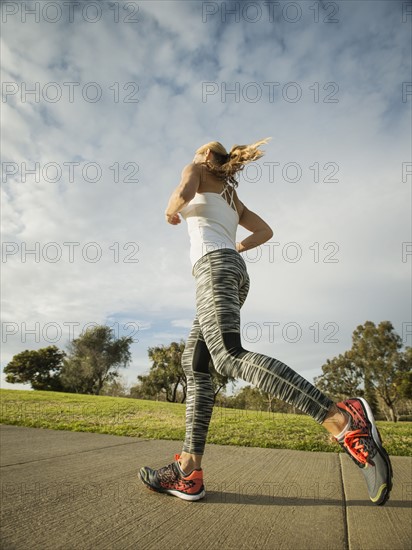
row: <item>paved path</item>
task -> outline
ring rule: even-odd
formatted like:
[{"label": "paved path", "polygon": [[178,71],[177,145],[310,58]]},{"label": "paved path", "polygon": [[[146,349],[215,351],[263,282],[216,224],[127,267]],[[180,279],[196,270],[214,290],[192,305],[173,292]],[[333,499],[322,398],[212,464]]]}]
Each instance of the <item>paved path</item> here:
[{"label": "paved path", "polygon": [[391,500],[383,507],[376,507],[369,501],[361,473],[345,455],[282,450],[208,445],[203,463],[207,496],[204,500],[192,503],[148,491],[137,478],[137,470],[142,465],[161,466],[173,459],[173,454],[180,451],[180,443],[106,435],[28,428],[2,425],[0,430],[2,495],[1,546],[3,550],[85,549],[90,550],[156,549],[261,550],[265,549],[312,550],[410,550],[412,543],[412,457],[393,457],[394,485]]}]

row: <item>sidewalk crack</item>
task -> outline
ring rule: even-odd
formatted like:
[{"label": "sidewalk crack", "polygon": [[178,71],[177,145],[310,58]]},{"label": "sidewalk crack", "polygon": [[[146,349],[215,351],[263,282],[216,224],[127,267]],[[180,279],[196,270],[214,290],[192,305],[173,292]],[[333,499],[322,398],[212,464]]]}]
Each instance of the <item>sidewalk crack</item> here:
[{"label": "sidewalk crack", "polygon": [[[81,450],[64,454],[55,455],[37,459],[20,462],[16,462],[9,464],[1,465],[0,467],[1,469],[13,466],[19,465],[28,464],[61,458],[75,455],[84,453],[97,451],[109,448],[117,447],[139,443],[136,441],[129,441],[131,442],[119,443],[114,445],[110,445],[102,447],[92,448],[94,449]],[[146,441],[144,440],[138,440],[141,441]]]},{"label": "sidewalk crack", "polygon": [[343,477],[342,460],[342,453],[339,453],[339,469],[343,499],[343,511],[344,519],[343,517],[344,525],[344,530],[345,546],[346,550],[350,550],[349,545],[349,530],[348,526],[347,507],[347,501],[346,494]]}]

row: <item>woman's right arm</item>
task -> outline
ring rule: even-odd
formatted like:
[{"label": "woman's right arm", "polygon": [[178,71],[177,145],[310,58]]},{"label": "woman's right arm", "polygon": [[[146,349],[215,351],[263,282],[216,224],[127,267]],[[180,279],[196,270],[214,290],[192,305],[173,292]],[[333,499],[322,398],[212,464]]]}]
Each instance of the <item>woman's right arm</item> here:
[{"label": "woman's right arm", "polygon": [[176,188],[171,195],[165,212],[166,220],[173,225],[177,225],[181,221],[178,214],[194,197],[200,185],[200,165],[192,163],[188,165],[183,169],[180,183]]}]

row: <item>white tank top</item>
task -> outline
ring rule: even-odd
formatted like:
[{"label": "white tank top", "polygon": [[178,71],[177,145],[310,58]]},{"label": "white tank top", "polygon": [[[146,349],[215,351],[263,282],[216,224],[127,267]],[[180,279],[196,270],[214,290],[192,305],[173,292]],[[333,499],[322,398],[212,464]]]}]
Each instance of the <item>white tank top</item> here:
[{"label": "white tank top", "polygon": [[[233,200],[234,190],[230,191],[227,185],[221,193],[209,192],[197,193],[190,203],[182,209],[180,213],[187,222],[190,241],[190,256],[192,267],[204,255],[215,250],[226,248],[236,250],[236,232],[239,221],[239,217]],[[230,197],[229,203],[224,197],[225,195]]]}]

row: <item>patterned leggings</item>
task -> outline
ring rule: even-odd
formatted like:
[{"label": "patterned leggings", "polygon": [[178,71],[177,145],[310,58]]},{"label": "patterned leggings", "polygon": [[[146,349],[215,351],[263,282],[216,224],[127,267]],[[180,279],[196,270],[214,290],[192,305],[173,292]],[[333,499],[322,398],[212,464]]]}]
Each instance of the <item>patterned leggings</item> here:
[{"label": "patterned leggings", "polygon": [[182,365],[187,378],[186,421],[186,435],[182,451],[195,454],[203,454],[214,402],[214,393],[208,366],[211,359],[217,372],[236,378],[240,378],[309,414],[319,423],[323,422],[333,402],[306,380],[282,362],[264,355],[248,351],[242,348],[240,336],[240,310],[246,298],[249,288],[249,278],[243,258],[235,250],[223,249],[208,253],[198,260],[192,270],[196,280],[196,290],[197,312],[182,358]]}]

